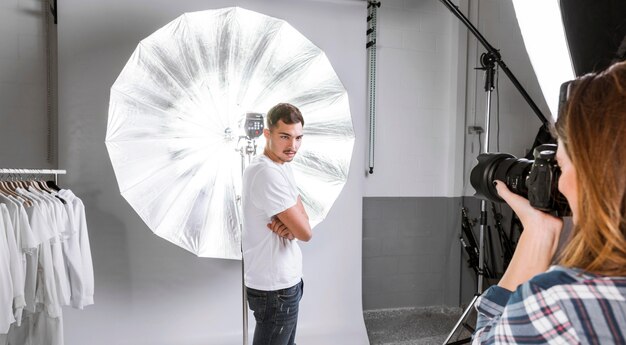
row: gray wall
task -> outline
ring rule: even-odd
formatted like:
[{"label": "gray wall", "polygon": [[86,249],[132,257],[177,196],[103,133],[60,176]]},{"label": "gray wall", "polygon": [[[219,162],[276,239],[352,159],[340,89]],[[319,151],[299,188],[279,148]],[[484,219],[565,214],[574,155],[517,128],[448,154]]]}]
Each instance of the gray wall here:
[{"label": "gray wall", "polygon": [[47,79],[46,68],[46,25],[43,2],[38,0],[2,0],[0,4],[0,139],[0,168],[54,168],[55,159],[48,161]]},{"label": "gray wall", "polygon": [[[425,198],[415,197],[372,197],[363,199],[363,308],[367,310],[408,307],[441,306],[465,306],[477,291],[477,276],[468,263],[469,256],[461,246],[461,207],[466,208],[468,217],[473,224],[472,231],[477,242],[480,235],[480,200],[473,197],[446,198],[442,197]],[[496,229],[491,203],[487,203],[488,225],[485,229],[485,252],[489,257],[484,260],[492,273],[499,277],[504,271],[500,238]],[[508,236],[513,212],[504,204],[496,204],[496,210],[502,216],[501,223]],[[497,282],[497,278],[485,277],[483,288]],[[520,232],[515,232],[509,240],[516,242]]]},{"label": "gray wall", "polygon": [[154,235],[119,194],[114,174],[104,145],[110,88],[140,40],[185,12],[232,6],[237,6],[286,20],[325,52],[349,94],[354,126],[357,136],[349,181],[325,221],[315,228],[313,241],[302,245],[305,276],[305,293],[301,306],[297,344],[368,344],[361,309],[361,203],[363,176],[359,170],[363,166],[365,90],[365,3],[354,1],[213,1],[187,0],[183,1],[149,0],[124,1],[69,0],[61,2],[59,28],[60,166],[69,171],[61,182],[83,198],[87,209],[96,281],[95,305],[81,311],[65,310],[65,331],[67,344],[241,344],[241,269],[239,261],[200,259]]},{"label": "gray wall", "polygon": [[376,309],[415,306],[457,305],[458,299],[460,259],[458,248],[458,229],[460,225],[459,211],[462,198],[407,198],[372,197],[363,199],[363,287],[364,309]]}]

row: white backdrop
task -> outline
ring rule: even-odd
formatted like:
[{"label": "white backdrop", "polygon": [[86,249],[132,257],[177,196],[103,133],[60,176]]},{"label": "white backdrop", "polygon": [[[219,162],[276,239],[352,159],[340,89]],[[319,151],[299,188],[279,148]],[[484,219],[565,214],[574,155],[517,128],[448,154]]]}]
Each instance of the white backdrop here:
[{"label": "white backdrop", "polygon": [[[66,0],[59,3],[59,167],[69,171],[59,181],[82,198],[86,206],[96,281],[95,305],[81,311],[66,309],[64,315],[66,344],[151,344],[241,344],[241,267],[239,261],[199,258],[153,235],[120,195],[104,144],[110,87],[140,40],[185,12],[237,6],[286,20],[325,52],[349,93],[356,139],[349,180],[326,220],[316,227],[313,240],[303,245],[305,280],[305,293],[301,305],[298,344],[368,344],[361,311],[361,219],[365,161],[366,105],[365,2],[354,0],[323,1],[301,0],[212,1],[188,0],[142,0],[126,1]],[[255,323],[250,315],[250,332]]]}]

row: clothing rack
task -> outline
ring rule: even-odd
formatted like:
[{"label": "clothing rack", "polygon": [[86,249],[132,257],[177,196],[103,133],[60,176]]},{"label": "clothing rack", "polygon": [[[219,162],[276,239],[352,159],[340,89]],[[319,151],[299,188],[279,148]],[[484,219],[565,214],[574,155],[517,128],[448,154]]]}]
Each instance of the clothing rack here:
[{"label": "clothing rack", "polygon": [[44,169],[10,169],[0,168],[0,175],[4,174],[23,175],[54,175],[54,179],[55,183],[58,183],[58,175],[66,174],[67,172],[66,170]]}]

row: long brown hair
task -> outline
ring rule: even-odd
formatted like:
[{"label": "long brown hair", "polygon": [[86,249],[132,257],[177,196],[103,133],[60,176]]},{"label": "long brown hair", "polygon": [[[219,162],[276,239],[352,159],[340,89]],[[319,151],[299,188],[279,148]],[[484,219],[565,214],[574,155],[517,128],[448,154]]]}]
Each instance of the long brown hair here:
[{"label": "long brown hair", "polygon": [[573,165],[577,176],[578,204],[577,221],[574,227],[573,234],[560,259],[562,265],[579,268],[595,273],[613,276],[626,276],[626,61],[613,65],[603,72],[596,74],[588,74],[575,80],[570,87],[570,94],[564,109],[556,124],[556,130]]}]

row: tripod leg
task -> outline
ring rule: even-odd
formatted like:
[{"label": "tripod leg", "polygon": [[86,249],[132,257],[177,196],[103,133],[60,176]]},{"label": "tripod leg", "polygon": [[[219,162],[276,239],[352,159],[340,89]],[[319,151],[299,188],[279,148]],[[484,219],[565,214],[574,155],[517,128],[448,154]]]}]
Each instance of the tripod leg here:
[{"label": "tripod leg", "polygon": [[467,317],[471,311],[474,306],[475,303],[479,296],[477,293],[473,298],[470,303],[466,308],[463,313],[446,339],[443,344],[444,345],[448,344],[449,345],[466,343],[464,342],[459,342],[449,343],[450,340],[456,332],[457,332],[461,325],[463,325]]}]

